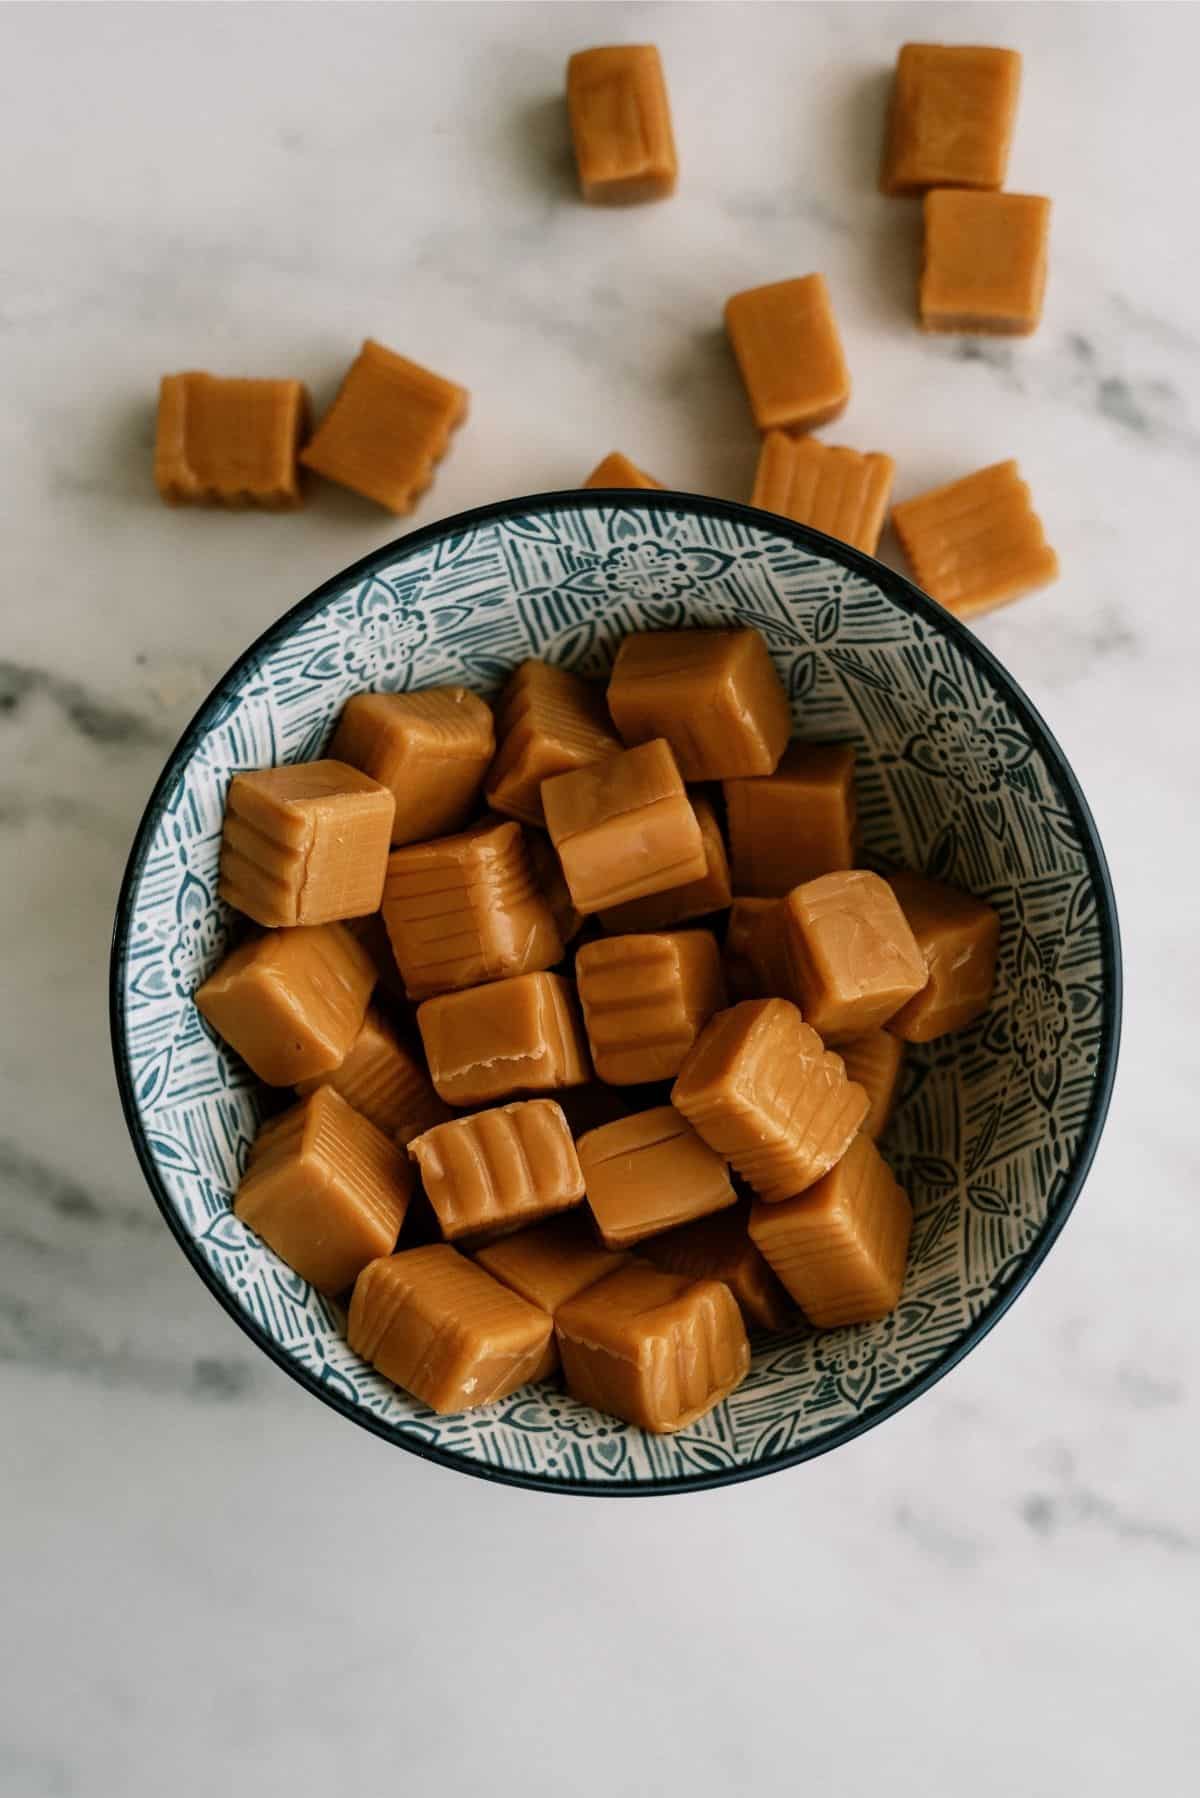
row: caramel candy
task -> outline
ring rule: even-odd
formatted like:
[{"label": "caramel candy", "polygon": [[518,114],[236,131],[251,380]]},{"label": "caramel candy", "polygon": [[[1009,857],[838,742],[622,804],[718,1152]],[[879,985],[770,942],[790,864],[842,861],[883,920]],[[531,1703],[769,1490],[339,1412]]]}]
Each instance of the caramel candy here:
[{"label": "caramel candy", "polygon": [[436,1093],[422,1063],[402,1041],[386,1018],[375,1008],[369,1006],[361,1028],[342,1062],[329,1073],[296,1082],[296,1090],[302,1097],[326,1084],[341,1095],[355,1110],[392,1137],[402,1148],[415,1136],[450,1118],[451,1112]]},{"label": "caramel candy", "polygon": [[397,1005],[404,1006],[408,1000],[381,913],[375,912],[346,922],[345,926],[366,951],[374,965],[380,992]]},{"label": "caramel candy", "polygon": [[435,463],[444,455],[452,432],[467,417],[467,391],[368,338],[346,374],[332,404],[299,459],[307,467],[398,514],[407,513],[432,481]]},{"label": "caramel candy", "polygon": [[895,466],[893,458],[878,452],[860,453],[845,447],[827,445],[809,437],[792,437],[781,431],[769,431],[763,440],[751,504],[821,531],[869,554],[875,555],[892,490]]},{"label": "caramel candy", "polygon": [[900,1076],[903,1053],[902,1045],[890,1026],[875,1030],[841,1045],[838,1052],[843,1061],[848,1078],[863,1087],[869,1098],[869,1109],[861,1126],[861,1134],[877,1141],[887,1126],[893,1107]]},{"label": "caramel candy", "polygon": [[662,1271],[694,1279],[718,1280],[728,1286],[738,1304],[748,1329],[780,1330],[787,1321],[791,1308],[787,1294],[748,1234],[748,1208],[740,1204],[644,1241],[637,1252]]},{"label": "caramel candy", "polygon": [[[732,901],[723,948],[723,962],[728,990],[735,1001],[787,993],[790,977],[786,963],[786,949],[780,960],[785,984],[776,988],[766,973],[763,951],[768,945],[782,943],[780,901],[762,898],[739,897]],[[775,928],[759,937],[759,925],[768,917],[775,919]]]},{"label": "caramel candy", "polygon": [[1015,461],[1009,459],[893,507],[892,521],[919,586],[956,615],[967,618],[1018,598],[1056,579],[1059,562],[1045,535]]},{"label": "caramel candy", "polygon": [[526,833],[525,844],[536,883],[549,905],[560,938],[565,948],[578,934],[583,927],[584,919],[572,902],[559,859],[548,839],[540,831],[532,829]]},{"label": "caramel candy", "polygon": [[575,907],[586,915],[635,898],[666,891],[705,875],[707,863],[700,827],[668,744],[660,739],[611,756],[605,760],[546,780],[541,787],[547,825]]},{"label": "caramel candy", "polygon": [[773,773],[792,729],[789,703],[762,636],[754,629],[637,632],[622,640],[608,687],[608,703],[615,724],[626,744],[641,744],[660,737],[669,743],[685,780],[700,781]]},{"label": "caramel candy", "polygon": [[749,1232],[762,1253],[815,1328],[832,1328],[880,1319],[896,1308],[902,1289],[912,1225],[912,1206],[871,1140],[860,1133],[837,1165],[809,1190],[780,1204],[756,1204],[751,1211]]},{"label": "caramel candy", "polygon": [[545,825],[540,785],[548,777],[580,768],[619,752],[622,746],[611,726],[603,693],[597,685],[565,669],[535,660],[526,660],[512,674],[498,702],[496,721],[498,751],[487,780],[487,799],[495,811],[533,825]]},{"label": "caramel candy", "polygon": [[881,877],[864,869],[829,874],[795,888],[784,901],[783,922],[794,992],[808,1022],[828,1042],[846,1041],[886,1023],[925,984],[928,977],[923,957],[893,891]]},{"label": "caramel candy", "polygon": [[563,1303],[630,1261],[627,1253],[610,1251],[598,1245],[586,1216],[576,1211],[520,1231],[476,1250],[473,1258],[492,1275],[529,1302],[554,1316]]},{"label": "caramel candy", "polygon": [[253,1145],[233,1210],[292,1269],[328,1297],[345,1291],[370,1261],[393,1250],[411,1197],[414,1176],[404,1152],[330,1087],[322,1086],[288,1112],[264,1125]]},{"label": "caramel candy", "polygon": [[602,459],[583,483],[585,489],[631,488],[644,489],[661,489],[663,484],[645,473],[622,454],[614,451]]},{"label": "caramel candy", "polygon": [[862,1088],[848,1081],[839,1056],[826,1052],[817,1033],[802,1021],[798,1009],[786,1000],[773,998],[741,1003],[715,1017],[700,1036],[672,1089],[672,1101],[714,1151],[728,1159],[764,1201],[777,1202],[808,1188],[841,1158],[865,1116],[869,1100]]},{"label": "caramel candy", "polygon": [[701,795],[693,795],[691,803],[700,828],[706,864],[705,875],[678,887],[601,911],[598,920],[605,931],[618,934],[655,931],[724,909],[730,905],[732,896],[729,866],[722,834],[712,804]]},{"label": "caramel candy", "polygon": [[950,886],[907,871],[890,876],[888,882],[901,906],[928,970],[927,984],[888,1022],[888,1030],[905,1041],[924,1042],[964,1028],[987,1010],[994,988],[1000,925],[999,914],[982,900]]},{"label": "caramel candy", "polygon": [[468,822],[478,799],[495,747],[492,712],[485,702],[465,688],[452,686],[409,693],[362,693],[350,698],[343,710],[328,753],[368,774],[393,793],[396,808],[391,831],[391,843],[397,847],[458,831]]},{"label": "caramel candy", "polygon": [[584,1183],[576,1151],[561,1108],[551,1100],[538,1099],[509,1104],[437,1126],[409,1143],[409,1152],[416,1159],[428,1197],[447,1240],[503,1228],[511,1229],[566,1209],[583,1199]]},{"label": "caramel candy", "polygon": [[666,1229],[736,1204],[736,1197],[724,1161],[713,1152],[672,1105],[664,1105],[600,1127],[584,1135],[577,1145],[590,1207],[605,1245],[611,1249],[626,1248]]},{"label": "caramel candy", "polygon": [[909,43],[902,46],[898,56],[881,181],[884,194],[913,194],[934,187],[997,189],[1003,187],[1017,104],[1021,67],[1020,53],[996,48]]},{"label": "caramel candy", "polygon": [[541,1374],[554,1333],[552,1319],[447,1244],[432,1244],[373,1261],[357,1279],[349,1311],[348,1345],[387,1378],[441,1414],[461,1412],[501,1399]]},{"label": "caramel candy", "polygon": [[712,1280],[693,1282],[683,1276],[665,1273],[635,1260],[562,1305],[554,1321],[567,1388],[575,1398],[654,1433],[673,1433],[698,1419],[741,1384],[750,1366],[750,1349],[740,1311],[728,1286]]},{"label": "caramel candy", "polygon": [[612,1084],[627,1085],[673,1078],[703,1026],[727,1002],[720,953],[714,935],[699,930],[606,938],[583,945],[576,955],[575,970],[587,1033],[598,1078]]},{"label": "caramel candy", "polygon": [[764,778],[731,780],[724,783],[734,885],[740,894],[780,898],[801,882],[853,866],[857,815],[854,780],[855,750],[850,744],[793,742],[785,752],[775,773]]},{"label": "caramel candy", "polygon": [[388,860],[383,902],[384,920],[409,997],[414,1000],[552,966],[562,956],[562,944],[548,903],[535,885],[520,826],[512,822],[482,824],[466,832],[394,851]]},{"label": "caramel candy", "polygon": [[236,774],[231,781],[226,798],[220,864],[220,897],[266,927],[316,925],[363,915],[379,910],[395,801],[388,789],[354,768],[336,760],[319,760]]},{"label": "caramel candy", "polygon": [[1015,335],[1030,335],[1040,322],[1045,284],[1051,202],[1046,198],[1022,194],[943,189],[926,193],[924,204],[924,249],[919,291],[919,319],[925,331]]},{"label": "caramel candy", "polygon": [[461,1107],[487,1106],[513,1094],[543,1092],[587,1083],[591,1076],[586,1043],[576,1010],[571,981],[560,975],[536,972],[429,999],[418,1008],[417,1018],[434,1086],[442,1099]]},{"label": "caramel candy", "polygon": [[776,428],[809,431],[840,416],[850,397],[850,377],[823,275],[813,274],[740,292],[729,299],[725,309],[726,330],[741,372],[755,423],[762,432]]},{"label": "caramel candy", "polygon": [[200,371],[163,376],[160,389],[154,468],[156,486],[166,503],[291,510],[304,503],[298,479],[297,454],[309,422],[310,404],[306,387],[296,380],[221,378]]},{"label": "caramel candy", "polygon": [[237,947],[196,991],[195,1002],[201,1014],[262,1081],[283,1087],[330,1073],[342,1064],[361,1029],[376,976],[369,954],[342,925],[326,925],[269,932]]},{"label": "caramel candy", "polygon": [[627,204],[667,198],[675,191],[677,162],[667,93],[658,50],[654,45],[621,45],[580,51],[569,57],[566,82],[568,111],[582,198],[592,203]]}]

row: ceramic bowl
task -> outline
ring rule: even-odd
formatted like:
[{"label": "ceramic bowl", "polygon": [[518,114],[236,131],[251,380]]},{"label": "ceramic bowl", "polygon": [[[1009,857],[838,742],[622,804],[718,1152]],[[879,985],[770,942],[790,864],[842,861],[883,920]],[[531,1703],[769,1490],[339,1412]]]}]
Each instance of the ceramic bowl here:
[{"label": "ceramic bowl", "polygon": [[[537,1488],[605,1494],[664,1492],[731,1482],[786,1467],[852,1439],[928,1389],[983,1337],[1040,1265],[1078,1196],[1103,1126],[1119,1043],[1120,963],[1114,900],[1094,824],[1064,755],[1020,689],[971,632],[895,573],[822,535],[742,506],[666,492],[557,494],[492,506],[414,532],[319,587],[243,653],[185,731],[146,807],[120,895],[112,962],[112,1026],[118,1079],[132,1140],[157,1204],[198,1275],[257,1345],[315,1396],[398,1446],[460,1471]],[[633,630],[751,624],[765,635],[804,736],[854,740],[859,750],[859,810],[868,857],[914,866],[988,898],[1004,925],[997,992],[989,1013],[971,1031],[907,1051],[900,1103],[884,1146],[916,1209],[911,1260],[901,1305],[883,1322],[818,1334],[801,1323],[756,1345],[751,1374],[731,1399],[678,1436],[654,1437],[589,1410],[549,1383],[467,1416],[440,1418],[384,1380],[347,1348],[342,1313],[286,1268],[231,1212],[231,1197],[260,1116],[260,1095],[246,1069],[202,1024],[191,994],[220,958],[231,919],[216,894],[224,790],[236,770],[320,756],[345,698],[358,691],[460,683],[490,693],[521,658],[535,656],[601,676],[621,635]]]}]

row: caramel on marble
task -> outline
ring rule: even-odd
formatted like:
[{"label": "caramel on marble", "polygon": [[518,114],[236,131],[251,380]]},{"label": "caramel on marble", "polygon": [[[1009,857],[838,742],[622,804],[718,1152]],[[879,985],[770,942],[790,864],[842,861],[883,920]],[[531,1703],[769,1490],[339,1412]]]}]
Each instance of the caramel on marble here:
[{"label": "caramel on marble", "polygon": [[622,454],[614,451],[602,459],[583,483],[585,489],[635,488],[640,489],[662,489],[662,484],[644,472]]},{"label": "caramel on marble", "polygon": [[839,417],[848,402],[851,388],[850,377],[824,276],[812,274],[743,291],[729,298],[725,310],[726,330],[743,378],[755,423],[761,431],[777,429],[808,431]]},{"label": "caramel on marble", "polygon": [[958,617],[970,618],[1040,588],[1056,578],[1060,568],[1015,460],[991,465],[937,489],[930,490],[893,508],[892,521],[919,586]]},{"label": "caramel on marble", "polygon": [[811,527],[874,556],[876,552],[892,490],[895,466],[892,457],[878,452],[860,453],[845,447],[824,444],[811,437],[796,437],[775,429],[763,438],[751,504]]},{"label": "caramel on marble", "polygon": [[432,482],[435,463],[445,454],[451,434],[466,418],[469,400],[466,390],[369,338],[346,374],[335,398],[300,457],[304,466],[397,514],[407,513]]},{"label": "caramel on marble", "polygon": [[1020,84],[1021,58],[1018,52],[992,47],[906,43],[898,54],[880,186],[887,195],[918,193],[930,188],[1000,189],[1004,183]]},{"label": "caramel on marble", "polygon": [[925,331],[1014,336],[1030,335],[1040,323],[1046,278],[1051,201],[1036,195],[944,189],[927,192],[924,203],[924,247],[918,299],[919,321]]},{"label": "caramel on marble", "polygon": [[567,65],[567,107],[581,194],[585,201],[602,204],[628,204],[667,198],[675,191],[677,162],[667,91],[657,47],[643,44],[592,48],[572,54]]},{"label": "caramel on marble", "polygon": [[160,386],[154,466],[155,481],[162,499],[170,505],[206,505],[291,510],[304,503],[297,468],[298,450],[309,425],[310,405],[306,387],[296,380],[223,378],[197,371],[164,376]]}]

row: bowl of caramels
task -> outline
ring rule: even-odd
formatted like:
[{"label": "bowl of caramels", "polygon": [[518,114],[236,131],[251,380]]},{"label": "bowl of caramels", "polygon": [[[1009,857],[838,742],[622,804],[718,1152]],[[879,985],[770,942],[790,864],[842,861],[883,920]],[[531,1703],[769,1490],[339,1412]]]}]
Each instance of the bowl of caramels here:
[{"label": "bowl of caramels", "polygon": [[245,1332],[312,1393],[389,1441],[461,1471],[548,1490],[620,1494],[705,1487],[784,1468],[851,1439],[929,1388],[985,1334],[1042,1261],[1080,1191],[1103,1124],[1117,1051],[1120,971],[1114,904],[1095,828],[1064,756],[1019,688],[961,622],[866,555],[765,511],[691,496],[628,488],[513,500],[416,531],[323,585],[240,658],[186,730],[147,806],[121,893],[113,960],[113,1039],[126,1116],[151,1192],[196,1271]]}]

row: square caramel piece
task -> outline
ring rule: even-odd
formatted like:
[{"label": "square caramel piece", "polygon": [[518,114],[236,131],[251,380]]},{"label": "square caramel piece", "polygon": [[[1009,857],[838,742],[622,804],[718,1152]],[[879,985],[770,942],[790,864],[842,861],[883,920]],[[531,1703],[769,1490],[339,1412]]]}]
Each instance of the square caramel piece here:
[{"label": "square caramel piece", "polygon": [[928,976],[923,957],[894,892],[880,876],[863,869],[826,875],[796,887],[784,900],[783,923],[794,991],[806,1019],[824,1040],[835,1043],[857,1037],[883,1024],[925,986]]},{"label": "square caramel piece", "polygon": [[195,1003],[204,1018],[265,1084],[282,1087],[328,1075],[341,1066],[361,1031],[377,973],[369,954],[346,928],[337,924],[271,931],[235,948],[195,993]]},{"label": "square caramel piece", "polygon": [[614,451],[602,459],[583,483],[585,489],[661,489],[663,484],[644,472],[622,453]]},{"label": "square caramel piece", "polygon": [[1059,571],[1057,555],[1049,545],[1016,462],[1011,459],[988,467],[893,507],[892,521],[916,580],[925,592],[959,617],[970,618],[1053,582]]},{"label": "square caramel piece", "polygon": [[672,1089],[671,1100],[715,1152],[727,1159],[768,1204],[786,1199],[812,1185],[842,1157],[867,1113],[868,1099],[863,1089],[848,1080],[840,1057],[827,1051],[815,1031],[802,1021],[799,1010],[787,1000],[772,998],[741,1003],[717,1015],[699,1037]]},{"label": "square caramel piece", "polygon": [[253,1146],[234,1204],[235,1214],[290,1267],[327,1297],[346,1291],[369,1261],[394,1249],[413,1189],[413,1172],[404,1152],[332,1089],[324,1085],[291,1110],[263,1126]]},{"label": "square caramel piece", "polygon": [[563,946],[567,945],[582,931],[584,920],[572,901],[557,853],[542,831],[531,828],[525,834],[525,843],[536,884],[548,903]]},{"label": "square caramel piece", "polygon": [[739,1203],[736,1207],[723,1210],[648,1239],[638,1245],[637,1253],[662,1271],[682,1275],[693,1280],[719,1280],[728,1286],[739,1306],[748,1329],[779,1330],[786,1324],[792,1309],[788,1295],[748,1233],[749,1207]]},{"label": "square caramel piece", "polygon": [[599,915],[599,922],[606,933],[621,934],[656,931],[728,908],[732,897],[730,870],[721,829],[711,802],[701,794],[693,793],[691,801],[701,832],[707,870],[702,877],[666,891],[603,910]]},{"label": "square caramel piece", "polygon": [[573,904],[585,916],[629,900],[671,889],[704,876],[707,864],[700,826],[668,743],[660,738],[543,782],[542,793],[547,829],[560,860]]},{"label": "square caramel piece", "polygon": [[897,61],[881,180],[882,192],[892,195],[918,193],[930,188],[953,187],[994,190],[1003,187],[1015,119],[1022,60],[1018,52],[998,48],[909,43],[901,47]]},{"label": "square caramel piece", "polygon": [[516,1228],[577,1205],[584,1196],[584,1183],[574,1143],[561,1108],[551,1100],[537,1099],[513,1103],[449,1121],[413,1140],[407,1147],[417,1161],[426,1193],[447,1240]]},{"label": "square caramel piece", "polygon": [[348,1345],[383,1376],[441,1414],[454,1414],[499,1400],[542,1373],[552,1341],[553,1319],[447,1244],[432,1244],[373,1261],[358,1277],[349,1308]]},{"label": "square caramel piece", "polygon": [[407,693],[364,693],[353,696],[344,706],[328,754],[366,773],[392,793],[396,803],[390,841],[396,847],[460,831],[469,821],[482,792],[483,782],[495,750],[494,719],[487,703],[463,687],[452,686]]},{"label": "square caramel piece", "polygon": [[591,1211],[603,1241],[609,1249],[626,1248],[667,1229],[736,1204],[736,1196],[724,1160],[709,1148],[674,1107],[666,1104],[605,1125],[582,1136],[577,1145]]},{"label": "square caramel piece", "polygon": [[855,858],[857,814],[855,787],[855,749],[849,744],[793,742],[785,752],[775,773],[765,777],[725,781],[724,790],[729,831],[733,882],[740,896],[782,897],[798,884],[826,873],[851,868]]},{"label": "square caramel piece", "polygon": [[620,45],[578,51],[568,59],[566,83],[568,113],[581,194],[586,202],[612,205],[631,204],[667,198],[675,191],[677,164],[668,97],[659,54],[654,45]]},{"label": "square caramel piece", "polygon": [[383,902],[384,921],[409,998],[415,1000],[553,966],[562,956],[563,947],[550,906],[535,882],[519,824],[509,821],[482,824],[462,833],[397,849],[389,856]]},{"label": "square caramel piece", "polygon": [[233,777],[227,791],[221,849],[219,891],[221,899],[268,928],[314,925],[368,915],[380,908],[395,804],[392,792],[357,769],[339,761],[326,759],[240,773]]},{"label": "square caramel piece", "polygon": [[418,1008],[417,1019],[433,1084],[443,1100],[460,1107],[488,1106],[516,1094],[534,1094],[587,1083],[592,1077],[586,1042],[571,981],[560,975],[536,972],[428,999]]},{"label": "square caramel piece", "polygon": [[869,1108],[861,1126],[861,1133],[876,1142],[886,1128],[892,1112],[899,1083],[903,1054],[903,1044],[890,1028],[877,1029],[843,1044],[838,1049],[849,1079],[863,1087],[869,1098]]},{"label": "square caramel piece", "polygon": [[909,923],[928,972],[927,984],[888,1022],[888,1031],[909,1042],[924,1042],[967,1027],[987,1009],[994,989],[1001,918],[992,906],[959,889],[906,870],[889,877],[888,881]]},{"label": "square caramel piece", "polygon": [[725,303],[725,328],[741,372],[755,423],[761,432],[778,429],[806,432],[835,419],[845,410],[851,391],[850,377],[825,280],[819,273],[740,291]]},{"label": "square caramel piece", "polygon": [[773,773],[791,733],[791,715],[786,695],[762,635],[752,628],[634,633],[622,640],[610,679],[607,704],[625,744],[643,744],[655,738],[667,739],[686,781],[703,781]]},{"label": "square caramel piece", "polygon": [[870,1138],[859,1134],[837,1165],[805,1193],[778,1204],[755,1204],[748,1230],[775,1273],[815,1327],[832,1328],[878,1320],[895,1309],[902,1291],[912,1226],[912,1206]]},{"label": "square caramel piece", "polygon": [[300,458],[304,466],[400,515],[409,511],[432,482],[435,463],[445,454],[451,433],[465,420],[469,403],[466,390],[368,338],[346,374],[338,392]]},{"label": "square caramel piece", "polygon": [[751,504],[811,527],[869,554],[875,555],[892,491],[895,467],[892,457],[878,452],[860,453],[849,448],[824,444],[810,437],[792,437],[782,431],[769,431],[763,439]]},{"label": "square caramel piece", "polygon": [[368,1007],[363,1023],[344,1059],[331,1072],[295,1082],[297,1093],[304,1097],[322,1085],[329,1085],[366,1118],[403,1147],[415,1136],[453,1116],[449,1108],[438,1096],[421,1060],[402,1040],[387,1018],[374,1007]]},{"label": "square caramel piece", "polygon": [[554,1322],[567,1388],[576,1399],[654,1433],[672,1433],[696,1421],[739,1386],[750,1367],[750,1348],[740,1310],[730,1289],[719,1281],[690,1281],[686,1276],[664,1273],[635,1258],[625,1267],[589,1287],[561,1307]]},{"label": "square caramel piece", "polygon": [[727,1002],[720,952],[714,935],[704,930],[671,933],[648,933],[606,938],[582,945],[576,956],[575,969],[587,1033],[597,1076],[609,1084],[626,1085],[673,1078],[707,1020]]},{"label": "square caramel piece", "polygon": [[580,1209],[530,1227],[479,1248],[473,1258],[494,1277],[534,1305],[554,1316],[563,1303],[628,1263],[629,1255],[599,1246],[589,1220]]},{"label": "square caramel piece", "polygon": [[1040,321],[1045,287],[1051,202],[1043,197],[1023,194],[944,189],[927,192],[924,202],[924,249],[919,291],[919,316],[922,329],[932,332],[1020,335],[1033,333]]},{"label": "square caramel piece", "polygon": [[622,746],[612,726],[601,687],[563,668],[532,659],[523,662],[509,678],[498,701],[496,716],[497,752],[486,782],[487,801],[495,811],[532,825],[545,826],[540,784],[550,776],[574,770],[619,752]]},{"label": "square caramel piece", "polygon": [[780,901],[753,897],[737,897],[732,900],[723,946],[723,963],[728,991],[734,1001],[770,996],[759,958],[755,951],[757,927],[761,920],[777,911]]},{"label": "square caramel piece", "polygon": [[310,418],[308,393],[300,381],[216,377],[200,371],[163,376],[160,388],[154,467],[155,480],[161,497],[170,505],[208,505],[232,508],[297,509],[303,502],[297,467],[298,452]]}]

